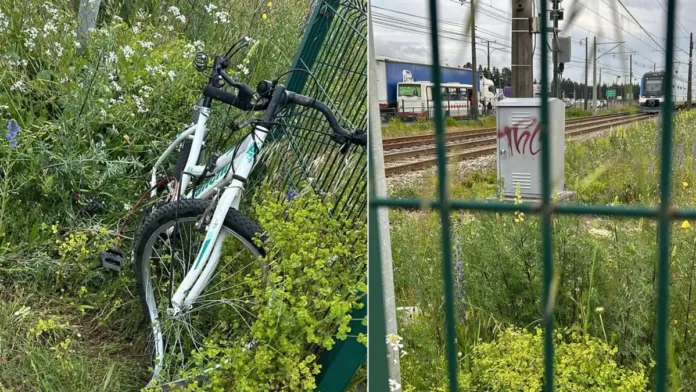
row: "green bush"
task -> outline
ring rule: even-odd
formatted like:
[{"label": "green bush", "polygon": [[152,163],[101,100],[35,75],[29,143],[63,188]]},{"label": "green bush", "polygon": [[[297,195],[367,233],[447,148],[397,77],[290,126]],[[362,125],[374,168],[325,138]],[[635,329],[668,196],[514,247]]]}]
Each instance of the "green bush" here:
[{"label": "green bush", "polygon": [[[462,380],[464,390],[479,391],[538,391],[542,389],[544,364],[543,353],[543,335],[540,329],[530,332],[512,327],[502,332],[494,342],[478,344],[474,350],[471,372]],[[616,349],[598,339],[567,330],[562,333],[558,332],[556,336],[555,388],[560,392],[572,391],[577,392],[633,392],[647,390],[648,382],[641,364],[636,365],[637,370],[626,369],[617,364],[615,357]]]},{"label": "green bush", "polygon": [[257,194],[258,204],[253,214],[268,234],[267,254],[262,260],[269,266],[268,287],[259,276],[247,276],[248,283],[255,288],[252,294],[257,304],[252,311],[257,317],[252,325],[249,340],[233,342],[220,341],[216,347],[196,354],[200,369],[210,368],[211,364],[220,364],[220,371],[212,373],[212,385],[206,385],[206,391],[269,391],[274,390],[313,391],[315,387],[315,376],[321,371],[317,361],[322,352],[331,348],[337,340],[345,340],[351,332],[349,325],[353,311],[362,307],[360,300],[366,291],[366,225],[354,225],[340,217],[330,215],[331,206],[310,192],[285,203],[282,194],[276,191],[263,190]]}]

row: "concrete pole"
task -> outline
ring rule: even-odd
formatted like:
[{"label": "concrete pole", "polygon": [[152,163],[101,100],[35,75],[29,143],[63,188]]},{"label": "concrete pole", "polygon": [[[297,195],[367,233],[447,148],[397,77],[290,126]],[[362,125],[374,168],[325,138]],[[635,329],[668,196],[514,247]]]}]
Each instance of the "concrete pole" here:
[{"label": "concrete pole", "polygon": [[511,96],[516,98],[533,97],[533,35],[531,32],[531,19],[533,16],[533,0],[511,0],[512,10],[512,44],[511,55],[512,59],[511,64],[512,89]]},{"label": "concrete pole", "polygon": [[[558,56],[559,48],[557,44],[558,42],[557,36],[558,22],[558,17],[557,13],[559,9],[559,1],[552,0],[553,26],[554,29],[552,37],[552,43],[553,53],[552,51],[553,69],[552,97],[561,98],[561,95],[559,91],[558,62]],[[541,16],[545,18],[545,15]]]},{"label": "concrete pole", "polygon": [[585,80],[584,97],[583,95],[584,101],[584,110],[587,111],[588,107],[588,79],[589,61],[588,57],[589,45],[589,40],[587,36],[585,39],[586,54],[585,61]]},{"label": "concrete pole", "polygon": [[630,73],[629,78],[630,92],[628,95],[630,102],[634,101],[633,100],[633,81],[632,62],[632,58],[633,54],[630,54]]},{"label": "concrete pole", "polygon": [[[371,160],[374,182],[369,184],[374,190],[376,196],[380,198],[387,196],[387,192],[382,140],[381,120],[379,108],[379,102],[376,79],[377,75],[371,14],[369,12],[368,70],[369,140],[369,152]],[[393,334],[398,335],[392,260],[389,217],[387,207],[379,207],[377,215],[380,247],[380,252],[383,292],[384,306],[386,330],[386,335]],[[400,351],[387,347],[389,378],[400,384]]]},{"label": "concrete pole", "polygon": [[100,6],[101,0],[80,0],[77,23],[77,40],[80,44],[80,48],[77,51],[81,53],[86,46],[88,34],[95,29]]},{"label": "concrete pole", "polygon": [[596,35],[593,40],[593,55],[594,59],[593,80],[593,108],[592,106],[593,111],[593,115],[597,115],[598,112],[597,107],[597,48]]},{"label": "concrete pole", "polygon": [[692,99],[693,77],[693,72],[692,68],[693,62],[693,50],[694,46],[693,37],[693,32],[690,35],[690,46],[689,57],[688,80],[687,103],[688,101],[687,107],[690,109],[692,106]]},{"label": "concrete pole", "polygon": [[474,80],[472,80],[472,99],[471,116],[473,120],[478,120],[478,88],[479,76],[477,67],[476,48],[475,18],[476,11],[475,8],[475,1],[471,0],[471,29],[472,61],[472,76]]}]

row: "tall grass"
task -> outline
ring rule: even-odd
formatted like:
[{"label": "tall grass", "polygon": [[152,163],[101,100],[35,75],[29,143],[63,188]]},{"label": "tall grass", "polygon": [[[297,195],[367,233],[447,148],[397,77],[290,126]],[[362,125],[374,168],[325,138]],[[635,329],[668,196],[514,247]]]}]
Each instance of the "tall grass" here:
[{"label": "tall grass", "polygon": [[[137,218],[130,223],[123,237],[116,234],[127,212],[147,189],[146,171],[191,118],[193,108],[207,79],[191,66],[196,51],[222,55],[240,36],[250,36],[258,42],[253,49],[234,58],[229,71],[237,78],[254,86],[258,80],[271,79],[289,70],[303,34],[310,6],[309,1],[208,1],[203,5],[180,0],[162,1],[121,0],[102,2],[97,28],[82,45],[76,41],[77,1],[65,0],[46,2],[0,0],[0,123],[6,132],[0,142],[0,292],[0,389],[23,391],[110,391],[135,390],[144,383],[148,364],[141,314],[130,265],[117,276],[100,268],[98,254],[108,246],[121,245],[127,252]],[[210,128],[215,132],[229,132],[225,126],[235,114],[215,105]]]},{"label": "tall grass", "polygon": [[[601,340],[616,348],[618,366],[649,372],[654,356],[656,227],[654,221],[585,216],[559,216],[554,219],[554,257],[559,278],[554,315],[558,327]],[[540,251],[539,221],[534,217],[520,218],[509,214],[453,212],[451,216],[458,338],[457,343],[461,352],[460,367],[463,375],[470,371],[473,349],[482,342],[496,340],[501,330],[513,326],[531,329],[541,325],[540,314],[542,286]],[[432,390],[445,384],[444,347],[444,321],[440,258],[439,219],[435,213],[392,210],[391,215],[397,306],[418,306],[423,314],[413,319],[399,319],[406,355],[401,360],[404,384],[415,390]],[[659,197],[658,175],[659,127],[653,122],[617,129],[607,137],[580,142],[569,142],[566,148],[566,187],[577,192],[579,203],[626,205],[655,205]],[[696,366],[693,333],[696,323],[690,313],[693,304],[692,285],[695,255],[693,222],[679,221],[673,224],[670,325],[674,359],[673,382],[688,391],[696,387],[692,374]],[[674,151],[674,205],[691,207],[696,196],[694,167],[696,160],[696,111],[676,115]],[[451,188],[453,198],[483,199],[493,194],[496,188],[495,172],[454,177]],[[434,195],[434,180],[426,178],[414,185],[393,186],[393,195],[413,196]]]}]

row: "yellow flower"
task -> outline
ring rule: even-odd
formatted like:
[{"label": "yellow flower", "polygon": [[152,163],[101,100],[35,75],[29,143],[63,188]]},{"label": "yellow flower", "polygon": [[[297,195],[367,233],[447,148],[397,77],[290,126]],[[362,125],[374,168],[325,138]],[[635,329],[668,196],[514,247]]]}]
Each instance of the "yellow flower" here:
[{"label": "yellow flower", "polygon": [[268,20],[266,19],[268,18],[266,13],[263,13],[262,15],[262,19],[264,20]]},{"label": "yellow flower", "polygon": [[273,2],[271,1],[270,0],[267,4],[268,8],[271,8],[273,6]]},{"label": "yellow flower", "polygon": [[683,229],[690,229],[691,227],[690,223],[686,220],[682,222],[681,227]]},{"label": "yellow flower", "polygon": [[130,139],[128,135],[127,134],[123,136],[123,138],[126,142],[130,142]]},{"label": "yellow flower", "polygon": [[685,189],[689,186],[688,182],[683,182],[682,185],[683,189]]}]

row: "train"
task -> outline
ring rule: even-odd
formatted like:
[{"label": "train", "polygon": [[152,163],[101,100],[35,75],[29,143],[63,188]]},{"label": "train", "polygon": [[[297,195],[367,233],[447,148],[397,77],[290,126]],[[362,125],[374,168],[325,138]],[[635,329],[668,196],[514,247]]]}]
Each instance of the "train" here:
[{"label": "train", "polygon": [[[376,59],[377,72],[376,77],[380,110],[383,120],[390,117],[397,116],[402,118],[423,117],[429,118],[433,115],[432,74],[432,65],[423,63],[390,59],[382,57]],[[471,93],[473,79],[476,74],[471,69],[446,66],[441,66],[443,109],[446,114],[453,117],[465,117],[469,115],[469,97]],[[493,81],[478,73],[479,103],[479,109],[484,110],[489,102],[493,104],[499,99],[496,87]]]},{"label": "train", "polygon": [[[643,113],[659,113],[665,101],[663,80],[665,74],[664,70],[659,72],[649,72],[643,75],[641,79],[639,100],[640,108]],[[676,110],[685,106],[687,102],[688,90],[688,82],[675,73],[672,79],[673,82],[672,101]],[[694,89],[692,86],[692,96],[694,96]]]}]

